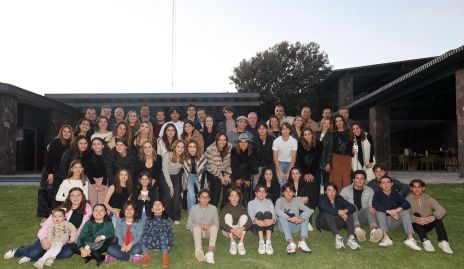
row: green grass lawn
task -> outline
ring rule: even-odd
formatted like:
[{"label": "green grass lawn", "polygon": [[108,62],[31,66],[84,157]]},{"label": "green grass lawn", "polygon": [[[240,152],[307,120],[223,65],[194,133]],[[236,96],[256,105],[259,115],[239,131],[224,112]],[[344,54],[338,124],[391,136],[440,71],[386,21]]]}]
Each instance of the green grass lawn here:
[{"label": "green grass lawn", "polygon": [[[334,245],[334,240],[329,232],[312,231],[307,241],[314,253],[304,254],[300,252],[295,256],[287,256],[286,251],[286,243],[281,232],[276,228],[273,238],[274,256],[258,255],[257,250],[258,237],[251,233],[247,235],[245,245],[248,254],[244,256],[231,256],[228,252],[229,242],[222,234],[218,237],[217,250],[215,255],[216,265],[197,263],[193,255],[193,239],[189,232],[185,230],[186,213],[184,210],[181,225],[174,226],[175,240],[175,245],[170,255],[171,263],[171,268],[309,268],[464,268],[464,209],[464,185],[430,185],[427,191],[436,198],[446,208],[448,213],[444,221],[447,229],[450,242],[455,254],[451,255],[444,254],[437,245],[435,231],[429,235],[436,250],[436,253],[417,252],[408,248],[403,244],[404,234],[399,231],[392,234],[394,246],[387,248],[382,248],[373,243],[365,242],[361,243],[361,250],[355,251],[348,249],[337,251]],[[11,248],[33,243],[36,237],[39,221],[35,214],[37,198],[36,187],[0,187],[0,250],[2,254]],[[81,258],[76,255],[69,259],[56,261],[52,268],[83,268],[96,267],[94,261],[86,265]],[[6,260],[0,259],[0,268],[32,268],[32,263],[18,265],[15,259]],[[102,265],[101,268],[140,268],[140,264],[133,264],[126,262],[117,262],[109,265]],[[157,252],[152,254],[152,268],[161,268],[160,263],[161,254]],[[346,240],[347,235],[345,230],[342,234]]]}]

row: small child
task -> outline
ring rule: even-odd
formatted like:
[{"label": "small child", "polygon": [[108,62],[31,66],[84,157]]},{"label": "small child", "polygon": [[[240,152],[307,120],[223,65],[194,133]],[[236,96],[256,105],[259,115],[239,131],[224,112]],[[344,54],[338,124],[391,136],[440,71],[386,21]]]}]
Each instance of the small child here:
[{"label": "small child", "polygon": [[174,241],[174,235],[172,231],[172,223],[171,221],[164,212],[164,207],[161,201],[155,201],[152,208],[153,216],[145,220],[145,224],[143,230],[141,240],[143,255],[143,261],[142,266],[146,267],[150,265],[150,257],[148,251],[156,249],[161,249],[162,253],[162,266],[165,268],[169,267],[169,260],[168,251],[172,248]]},{"label": "small child", "polygon": [[56,257],[60,252],[62,248],[67,242],[71,243],[76,240],[77,231],[73,224],[65,220],[65,211],[62,209],[54,209],[52,213],[53,224],[50,225],[47,231],[47,239],[51,242],[51,246],[47,251],[38,261],[34,263],[34,267],[42,269],[44,265],[48,266],[52,265]]}]

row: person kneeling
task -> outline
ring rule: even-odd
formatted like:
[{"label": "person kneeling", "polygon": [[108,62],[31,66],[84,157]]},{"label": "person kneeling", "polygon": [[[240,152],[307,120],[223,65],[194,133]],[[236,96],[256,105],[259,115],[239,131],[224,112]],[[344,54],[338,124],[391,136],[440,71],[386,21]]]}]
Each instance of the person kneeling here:
[{"label": "person kneeling", "polygon": [[286,183],[283,187],[283,196],[276,201],[275,211],[278,218],[279,226],[283,233],[288,243],[287,252],[290,256],[296,254],[297,245],[293,242],[292,232],[296,230],[300,230],[300,239],[298,243],[298,249],[306,253],[311,253],[311,249],[307,245],[305,241],[308,236],[308,225],[310,217],[314,211],[303,204],[299,198],[295,196],[296,191],[293,183]]},{"label": "person kneeling", "polygon": [[431,252],[435,251],[433,246],[426,233],[429,232],[435,228],[439,241],[438,246],[446,253],[453,254],[453,251],[449,245],[447,234],[442,219],[446,214],[446,210],[433,198],[429,195],[425,193],[425,182],[420,179],[415,179],[410,182],[410,186],[412,193],[406,199],[411,204],[410,213],[413,228],[418,235],[422,242],[425,250]]}]

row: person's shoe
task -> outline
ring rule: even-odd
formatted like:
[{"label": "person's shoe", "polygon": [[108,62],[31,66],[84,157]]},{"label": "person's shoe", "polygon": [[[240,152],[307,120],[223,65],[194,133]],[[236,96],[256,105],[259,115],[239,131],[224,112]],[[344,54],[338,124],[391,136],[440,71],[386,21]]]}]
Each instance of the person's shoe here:
[{"label": "person's shoe", "polygon": [[291,244],[290,242],[287,246],[287,254],[290,255],[295,255],[297,246],[296,245],[293,241]]},{"label": "person's shoe", "polygon": [[335,239],[335,243],[336,249],[340,249],[345,248],[345,246],[343,241],[343,237],[339,236],[341,235],[336,235]]},{"label": "person's shoe", "polygon": [[85,258],[84,256],[84,262],[86,263],[90,262],[90,260],[94,257],[90,256],[86,256]]},{"label": "person's shoe", "polygon": [[40,260],[36,261],[33,265],[35,268],[42,269],[44,266],[44,261]]},{"label": "person's shoe", "polygon": [[202,249],[196,249],[195,252],[195,258],[196,258],[198,262],[202,262],[205,261],[205,255]]},{"label": "person's shoe", "polygon": [[305,253],[311,253],[311,249],[309,247],[306,243],[305,241],[299,241],[298,244],[298,249]]},{"label": "person's shoe", "polygon": [[116,261],[117,259],[110,255],[106,255],[104,262],[106,264],[108,264]]},{"label": "person's shoe", "polygon": [[243,243],[239,243],[237,246],[237,250],[239,254],[239,255],[244,256],[242,255],[246,255],[246,250]]},{"label": "person's shoe", "polygon": [[20,258],[17,263],[20,264],[26,263],[30,261],[31,259],[29,257],[23,256],[25,257]]},{"label": "person's shoe", "polygon": [[148,253],[144,253],[143,256],[142,268],[143,267],[148,267],[150,265],[151,261],[151,259]]},{"label": "person's shoe", "polygon": [[354,236],[350,236],[348,240],[347,241],[347,245],[353,250],[360,249],[360,246],[356,240]]},{"label": "person's shoe", "polygon": [[54,261],[54,259],[50,258],[46,260],[44,264],[45,266],[50,267],[53,265]]},{"label": "person's shoe", "polygon": [[259,241],[258,253],[261,254],[261,255],[266,253],[266,245],[264,241]]},{"label": "person's shoe", "polygon": [[314,231],[314,229],[311,223],[312,222],[308,222],[308,231],[310,232]]},{"label": "person's shoe", "polygon": [[213,264],[215,263],[214,258],[214,253],[210,251],[208,251],[205,255],[205,257],[206,263]]},{"label": "person's shoe", "polygon": [[355,230],[355,234],[357,238],[360,242],[362,242],[366,241],[366,234],[365,230],[364,230],[360,227],[356,227]]},{"label": "person's shoe", "polygon": [[374,228],[376,229],[371,230],[370,234],[370,238],[369,241],[376,244],[380,242],[380,239],[381,241],[383,237],[383,233],[382,229],[378,228]]},{"label": "person's shoe", "polygon": [[13,248],[15,249],[12,249],[8,251],[4,254],[4,259],[8,259],[13,258],[15,253],[17,250],[17,248]]},{"label": "person's shoe", "polygon": [[418,245],[416,241],[413,239],[406,239],[404,242],[405,245],[414,250],[420,251],[421,249]]},{"label": "person's shoe", "polygon": [[232,255],[236,255],[237,253],[237,244],[235,242],[231,242],[230,244],[229,253]]},{"label": "person's shoe", "polygon": [[391,246],[393,245],[393,241],[389,238],[388,237],[384,237],[379,244],[379,246],[386,247]]},{"label": "person's shoe", "polygon": [[180,221],[174,221],[174,225],[179,225],[180,223]]},{"label": "person's shoe", "polygon": [[96,260],[96,264],[98,268],[101,264],[102,263],[103,263],[105,258],[104,257],[102,254],[94,252],[92,252],[91,255]]},{"label": "person's shoe", "polygon": [[430,252],[434,252],[435,250],[430,240],[426,239],[428,240],[423,241],[423,246],[425,251]]},{"label": "person's shoe", "polygon": [[169,261],[169,257],[168,253],[164,252],[163,251],[162,258],[162,267],[164,268],[168,268],[170,263]]},{"label": "person's shoe", "polygon": [[268,255],[272,255],[273,253],[273,249],[272,244],[270,240],[267,240],[265,246],[265,253]]},{"label": "person's shoe", "polygon": [[[144,259],[145,258],[141,255],[135,254],[137,255],[132,255],[129,260],[130,262],[137,263],[143,263]],[[106,260],[105,261],[106,263]]]},{"label": "person's shoe", "polygon": [[447,241],[442,241],[438,243],[438,245],[442,250],[444,252],[448,254],[452,254],[454,253],[449,244]]}]

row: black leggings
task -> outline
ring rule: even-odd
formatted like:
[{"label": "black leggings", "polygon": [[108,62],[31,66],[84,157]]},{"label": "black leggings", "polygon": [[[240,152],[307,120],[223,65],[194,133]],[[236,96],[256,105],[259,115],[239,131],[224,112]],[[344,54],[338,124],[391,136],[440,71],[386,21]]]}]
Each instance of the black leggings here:
[{"label": "black leggings", "polygon": [[[262,220],[273,219],[272,214],[271,212],[267,211],[265,212],[257,212],[255,216],[256,219],[258,220]],[[254,224],[253,227],[252,231],[255,233],[256,233],[260,231],[264,232],[268,230],[274,231],[274,224],[272,224],[268,226],[264,226],[264,227]]]},{"label": "black leggings", "polygon": [[417,234],[422,242],[426,240],[428,240],[427,232],[429,232],[435,228],[438,237],[438,241],[448,241],[447,233],[443,223],[442,219],[434,219],[436,220],[426,225],[422,225],[415,223],[412,224],[414,230]]},{"label": "black leggings", "polygon": [[181,219],[182,198],[181,193],[182,195],[182,174],[180,173],[175,175],[170,175],[171,180],[173,185],[174,192],[172,198],[170,198],[169,210],[165,210],[167,211],[169,216],[172,220],[173,221],[180,221]]},{"label": "black leggings", "polygon": [[223,208],[227,203],[227,199],[228,197],[227,192],[229,188],[230,184],[226,185],[222,184],[220,179],[217,177],[208,172],[207,173],[208,180],[210,184],[211,199],[210,203],[215,206],[218,207],[219,201],[220,201],[221,191],[222,189],[222,198],[220,208]]},{"label": "black leggings", "polygon": [[315,173],[314,177],[314,181],[312,182],[308,182],[307,185],[309,200],[308,204],[309,208],[313,209],[313,210],[317,207],[319,199],[320,194],[321,176],[320,178],[321,173],[319,170]]},{"label": "black leggings", "polygon": [[334,236],[337,234],[339,234],[339,230],[346,227],[349,235],[354,235],[354,222],[353,215],[348,213],[348,217],[346,221],[343,220],[340,216],[327,213],[323,212],[320,218],[319,227],[320,228],[324,230],[330,230]]}]

